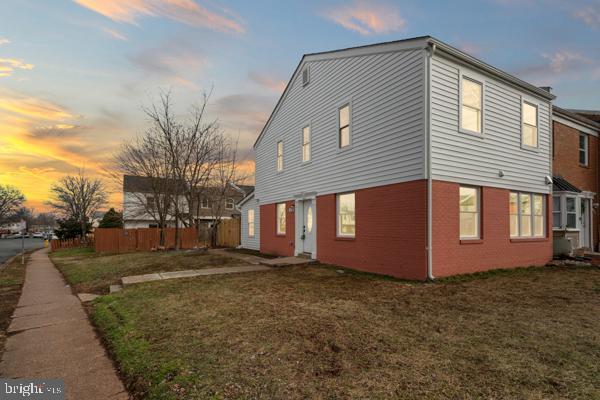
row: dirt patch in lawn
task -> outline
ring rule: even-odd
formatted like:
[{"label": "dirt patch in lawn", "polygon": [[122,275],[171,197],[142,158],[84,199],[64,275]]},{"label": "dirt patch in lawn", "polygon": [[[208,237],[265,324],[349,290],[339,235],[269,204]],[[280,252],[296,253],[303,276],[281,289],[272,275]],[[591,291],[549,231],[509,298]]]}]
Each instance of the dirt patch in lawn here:
[{"label": "dirt patch in lawn", "polygon": [[140,398],[157,399],[294,399],[383,398],[406,399],[490,398],[499,399],[571,399],[600,397],[600,268],[551,268],[524,270],[470,281],[429,284],[415,284],[370,278],[366,275],[339,273],[329,268],[309,266],[267,272],[158,282],[139,285],[97,300],[93,305],[92,316],[133,392]]},{"label": "dirt patch in lawn", "polygon": [[112,255],[94,253],[93,249],[70,249],[54,252],[50,254],[51,259],[77,293],[87,293],[104,294],[108,293],[111,284],[119,284],[122,277],[127,276],[154,273],[218,267],[243,265],[242,261],[231,258],[194,251],[143,252]]},{"label": "dirt patch in lawn", "polygon": [[[21,266],[21,256],[11,259],[13,260],[4,264],[0,264],[0,360],[2,355],[7,337],[6,332],[12,320],[12,316],[19,300],[22,291],[22,287],[25,277],[25,271],[26,263]],[[26,256],[26,262],[29,256],[29,252]]]}]

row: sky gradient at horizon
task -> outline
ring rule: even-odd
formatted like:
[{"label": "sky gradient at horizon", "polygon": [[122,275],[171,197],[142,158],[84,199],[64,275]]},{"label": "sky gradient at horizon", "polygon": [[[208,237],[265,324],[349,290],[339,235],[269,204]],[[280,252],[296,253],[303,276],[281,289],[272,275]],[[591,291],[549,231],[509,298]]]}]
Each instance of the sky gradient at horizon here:
[{"label": "sky gradient at horizon", "polygon": [[[496,0],[443,2],[429,1],[289,1],[125,0],[58,0],[50,2],[29,0],[7,0],[0,15],[0,183],[18,186],[28,198],[27,206],[42,212],[51,182],[84,167],[90,175],[102,176],[118,146],[142,130],[146,123],[141,107],[150,104],[161,90],[171,90],[178,111],[183,112],[212,88],[209,116],[218,119],[226,133],[238,138],[246,169],[252,168],[252,145],[303,54],[425,35],[433,36],[535,85],[553,86],[557,105],[567,108],[600,109],[600,0]],[[108,205],[120,208],[118,189]]]}]

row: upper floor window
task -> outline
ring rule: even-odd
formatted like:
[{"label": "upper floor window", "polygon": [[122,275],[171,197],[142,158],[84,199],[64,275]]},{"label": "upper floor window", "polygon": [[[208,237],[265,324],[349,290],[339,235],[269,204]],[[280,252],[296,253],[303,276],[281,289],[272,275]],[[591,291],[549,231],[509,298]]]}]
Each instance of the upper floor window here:
[{"label": "upper floor window", "polygon": [[481,83],[465,77],[462,78],[461,98],[461,129],[471,132],[482,133],[482,121],[483,99],[483,86]]},{"label": "upper floor window", "polygon": [[511,192],[509,196],[510,232],[511,237],[544,237],[545,222],[544,201],[544,195],[536,194]]},{"label": "upper floor window", "polygon": [[276,214],[277,212],[276,219],[276,231],[278,235],[285,235],[286,233],[286,204],[284,203],[280,203],[276,205]]},{"label": "upper floor window", "polygon": [[278,143],[277,141],[277,171],[279,172],[283,171],[283,144],[280,140]]},{"label": "upper floor window", "polygon": [[303,162],[310,161],[311,157],[311,135],[310,126],[307,126],[303,128],[302,135],[302,158]]},{"label": "upper floor window", "polygon": [[210,208],[210,202],[208,198],[206,197],[205,197],[201,199],[201,208],[208,209],[206,208]]},{"label": "upper floor window", "polygon": [[343,237],[354,237],[355,235],[356,222],[355,217],[355,193],[337,194],[337,235]]},{"label": "upper floor window", "polygon": [[233,199],[229,198],[228,197],[225,201],[225,209],[229,210],[233,210],[235,206],[235,203]]},{"label": "upper floor window", "polygon": [[538,147],[538,138],[537,119],[538,110],[536,106],[527,102],[523,102],[522,107],[522,143],[527,146],[534,147]]},{"label": "upper floor window", "polygon": [[339,147],[343,148],[350,145],[351,140],[350,133],[350,106],[351,105],[347,104],[339,108]]},{"label": "upper floor window", "polygon": [[588,166],[588,137],[586,134],[580,133],[579,136],[579,161],[580,165],[584,166]]},{"label": "upper floor window", "polygon": [[476,239],[480,237],[479,220],[480,222],[480,202],[479,189],[472,187],[462,187],[461,185],[459,197],[460,217],[460,238],[469,239]]},{"label": "upper floor window", "polygon": [[154,210],[155,206],[155,200],[153,196],[146,196],[146,203],[147,209],[152,210]]},{"label": "upper floor window", "polygon": [[247,216],[248,232],[248,236],[252,238],[255,234],[255,230],[254,213],[254,209],[250,209],[248,210],[247,211]]}]

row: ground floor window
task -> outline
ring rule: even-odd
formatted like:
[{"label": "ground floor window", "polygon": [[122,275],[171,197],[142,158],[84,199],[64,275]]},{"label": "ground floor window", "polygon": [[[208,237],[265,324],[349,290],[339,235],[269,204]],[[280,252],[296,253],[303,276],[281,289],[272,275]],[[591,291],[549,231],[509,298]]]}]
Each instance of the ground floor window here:
[{"label": "ground floor window", "polygon": [[278,235],[285,235],[286,233],[286,204],[284,203],[279,203],[276,207],[277,216],[276,217],[277,231],[276,231]]},{"label": "ground floor window", "polygon": [[480,189],[473,187],[465,187],[461,186],[460,189],[459,199],[460,217],[460,239],[478,239],[480,235]]},{"label": "ground floor window", "polygon": [[248,235],[248,237],[253,237],[255,233],[254,216],[254,209],[249,209],[247,212]]},{"label": "ground floor window", "polygon": [[337,194],[337,235],[341,237],[354,237],[356,228],[355,209],[355,194],[353,193]]},{"label": "ground floor window", "polygon": [[564,229],[577,229],[578,211],[577,203],[578,201],[577,196],[564,194],[553,195],[553,228],[561,230]]},{"label": "ground floor window", "polygon": [[511,192],[509,197],[510,237],[545,237],[545,195],[519,192]]}]

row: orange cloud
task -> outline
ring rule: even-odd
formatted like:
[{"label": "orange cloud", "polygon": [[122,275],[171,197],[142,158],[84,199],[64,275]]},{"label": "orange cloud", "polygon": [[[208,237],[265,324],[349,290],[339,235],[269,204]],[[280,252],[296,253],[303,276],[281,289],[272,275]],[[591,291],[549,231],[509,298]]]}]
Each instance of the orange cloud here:
[{"label": "orange cloud", "polygon": [[73,118],[70,114],[61,107],[47,101],[32,97],[24,96],[10,92],[0,92],[0,111],[6,111],[26,117],[38,119],[51,120],[61,120]]},{"label": "orange cloud", "polygon": [[349,5],[344,5],[326,10],[323,14],[324,17],[331,20],[347,29],[355,31],[363,35],[384,34],[404,29],[406,24],[405,20],[401,16],[396,8],[382,3],[372,2],[367,2],[362,0],[358,0]]},{"label": "orange cloud", "polygon": [[181,23],[196,27],[201,27],[223,32],[244,33],[245,29],[242,23],[231,17],[219,14],[199,5],[194,0],[73,0],[77,3],[109,18],[115,21],[120,22],[135,24],[140,17],[165,17]]},{"label": "orange cloud", "polygon": [[[19,69],[26,70],[30,70],[34,68],[33,64],[26,63],[21,60],[17,59],[7,58],[0,58],[0,77],[11,76],[15,70]],[[1,39],[0,40],[0,44],[2,44]]]}]

